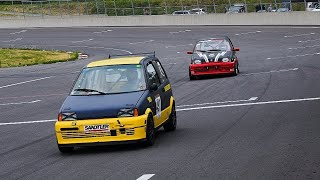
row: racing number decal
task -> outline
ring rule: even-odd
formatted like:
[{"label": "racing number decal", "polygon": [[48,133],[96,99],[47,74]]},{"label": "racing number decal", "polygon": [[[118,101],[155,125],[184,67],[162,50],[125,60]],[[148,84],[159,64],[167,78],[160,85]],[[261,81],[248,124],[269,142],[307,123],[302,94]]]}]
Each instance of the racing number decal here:
[{"label": "racing number decal", "polygon": [[156,114],[157,118],[160,118],[161,116],[161,98],[159,94],[155,96],[156,110]]}]

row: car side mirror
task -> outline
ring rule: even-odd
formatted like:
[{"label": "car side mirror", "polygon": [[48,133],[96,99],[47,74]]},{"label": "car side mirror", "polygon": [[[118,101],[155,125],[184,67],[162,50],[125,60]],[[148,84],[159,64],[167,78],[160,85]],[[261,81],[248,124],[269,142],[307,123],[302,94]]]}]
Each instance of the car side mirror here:
[{"label": "car side mirror", "polygon": [[158,85],[156,83],[152,83],[150,88],[152,91],[156,91],[158,89]]},{"label": "car side mirror", "polygon": [[233,51],[240,51],[240,48],[234,48]]},{"label": "car side mirror", "polygon": [[187,51],[187,54],[193,54],[193,52],[191,51]]}]

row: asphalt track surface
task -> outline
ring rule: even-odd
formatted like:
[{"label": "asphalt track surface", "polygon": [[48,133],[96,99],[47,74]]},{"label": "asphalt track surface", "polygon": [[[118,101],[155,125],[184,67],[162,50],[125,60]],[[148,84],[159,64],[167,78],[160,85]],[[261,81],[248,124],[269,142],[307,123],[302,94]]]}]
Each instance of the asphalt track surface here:
[{"label": "asphalt track surface", "polygon": [[[0,69],[0,179],[138,179],[232,179],[320,179],[320,43],[320,28],[310,27],[213,27],[200,27],[95,28],[54,28],[4,29],[0,30],[0,47],[27,47],[79,51],[89,54],[89,58],[71,62],[15,68]],[[156,143],[153,147],[147,148],[136,146],[119,146],[79,149],[72,154],[60,154],[57,148],[54,130],[54,120],[61,105],[68,93],[79,70],[90,61],[103,59],[110,54],[121,54],[129,52],[136,53],[154,51],[166,69],[172,85],[178,111],[178,127],[175,132],[165,133],[161,128],[157,134]],[[240,60],[240,74],[235,77],[215,77],[192,81],[188,80],[188,65],[191,58],[185,52],[191,49],[195,40],[216,35],[228,35],[241,52],[237,53]],[[25,125],[20,122],[36,121]]]}]

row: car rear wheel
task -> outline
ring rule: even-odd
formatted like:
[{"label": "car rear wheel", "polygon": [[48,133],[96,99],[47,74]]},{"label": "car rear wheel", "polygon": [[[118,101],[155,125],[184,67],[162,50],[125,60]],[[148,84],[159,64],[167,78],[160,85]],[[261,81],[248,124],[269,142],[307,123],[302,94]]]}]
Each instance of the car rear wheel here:
[{"label": "car rear wheel", "polygon": [[63,147],[60,145],[58,145],[58,148],[61,153],[71,153],[74,149],[74,147]]},{"label": "car rear wheel", "polygon": [[177,123],[177,119],[176,115],[175,104],[173,104],[172,109],[168,122],[163,126],[165,131],[174,131],[176,129]]},{"label": "car rear wheel", "polygon": [[146,140],[144,144],[144,145],[148,146],[152,146],[154,144],[155,138],[155,132],[154,123],[152,115],[149,115],[147,121],[146,136]]}]

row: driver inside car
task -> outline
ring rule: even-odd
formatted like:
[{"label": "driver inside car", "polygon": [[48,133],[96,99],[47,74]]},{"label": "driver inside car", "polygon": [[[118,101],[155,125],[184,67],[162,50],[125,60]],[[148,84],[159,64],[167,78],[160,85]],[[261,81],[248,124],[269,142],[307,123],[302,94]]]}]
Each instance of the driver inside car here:
[{"label": "driver inside car", "polygon": [[125,70],[124,77],[126,80],[122,87],[121,88],[123,92],[133,91],[137,91],[145,89],[145,83],[143,83],[141,79],[137,70],[138,69],[133,68],[129,68]]}]

